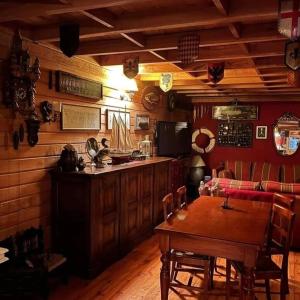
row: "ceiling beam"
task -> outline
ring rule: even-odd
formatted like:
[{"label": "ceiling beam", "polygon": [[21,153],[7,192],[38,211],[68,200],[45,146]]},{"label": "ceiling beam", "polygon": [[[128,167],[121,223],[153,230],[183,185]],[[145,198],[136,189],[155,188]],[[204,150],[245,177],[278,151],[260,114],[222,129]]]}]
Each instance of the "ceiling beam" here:
[{"label": "ceiling beam", "polygon": [[[200,48],[199,57],[196,61],[205,63],[208,62],[215,62],[219,61],[247,59],[251,58],[262,57],[276,57],[284,55],[284,48],[280,41],[275,43],[270,44],[264,43],[262,45],[255,47],[246,54],[239,48],[229,46],[220,48]],[[115,65],[120,65],[127,56],[124,54],[120,54],[116,55],[99,56],[98,60],[102,66]],[[172,50],[170,51],[164,51],[156,52],[162,57],[168,61],[172,63],[180,63],[178,51],[176,50]],[[132,52],[139,56],[140,60],[140,63],[156,63],[162,60],[158,60],[152,56],[150,56],[146,53],[142,53]]]},{"label": "ceiling beam", "polygon": [[224,15],[228,15],[229,9],[229,0],[212,0],[213,3],[220,13]]},{"label": "ceiling beam", "polygon": [[[177,49],[177,45],[181,34],[174,34],[154,35],[141,38],[138,38],[138,33],[133,34],[122,34],[123,36],[127,35],[132,37],[136,40],[140,40],[139,43],[146,45],[142,50],[138,44],[135,46],[126,42],[122,39],[115,39],[107,41],[105,40],[81,42],[79,52],[78,50],[78,55],[87,55],[91,56],[137,52],[164,50],[173,50]],[[200,41],[201,39],[200,47],[217,46],[232,45],[244,43],[266,42],[280,40],[286,40],[283,36],[279,34],[275,26],[270,27],[269,23],[265,24],[260,24],[251,26],[246,26],[240,39],[235,38],[224,28],[204,30],[199,30]]]},{"label": "ceiling beam", "polygon": [[80,13],[91,19],[100,24],[108,28],[114,28],[115,16],[112,15],[108,10],[104,9],[98,9],[100,10],[95,10],[89,11],[81,10]]},{"label": "ceiling beam", "polygon": [[[174,13],[166,12],[158,14],[149,14],[149,16],[131,16],[124,16],[115,21],[115,28],[110,29],[106,28],[101,30],[101,29],[94,26],[82,26],[80,32],[81,39],[95,37],[103,37],[107,35],[158,30],[173,29],[187,29],[196,26],[200,27],[207,26],[222,26],[220,25],[239,22],[248,22],[260,20],[260,22],[268,21],[277,19],[277,4],[272,0],[261,1],[259,5],[253,5],[252,1],[244,0],[240,0],[238,4],[231,8],[229,16],[222,16],[212,7],[206,7],[198,11],[194,9],[190,10],[178,10]],[[47,26],[47,28],[41,28],[33,30],[32,39],[36,41],[45,41],[49,42],[58,41],[59,37],[59,31],[57,26]]]},{"label": "ceiling beam", "polygon": [[28,3],[22,4],[22,8],[20,10],[20,3],[16,4],[12,3],[13,4],[1,8],[0,13],[0,22],[6,22],[10,21],[27,19],[41,16],[45,16],[62,14],[66,13],[79,12],[84,10],[88,10],[102,8],[124,5],[135,3],[147,2],[148,0],[89,0],[72,0],[71,3],[52,4],[46,3]]},{"label": "ceiling beam", "polygon": [[[247,95],[243,96],[239,96],[238,99],[239,102],[256,102],[256,103],[269,101],[267,102],[282,102],[282,96],[270,95],[260,95],[262,96],[254,95]],[[205,96],[206,97],[201,96],[197,97],[197,96],[192,97],[192,102],[193,104],[202,103],[232,103],[234,95],[230,96],[231,95],[227,96],[215,96],[211,97]],[[293,101],[297,102],[299,101],[299,97],[295,95],[290,95],[287,100],[288,101]]]}]

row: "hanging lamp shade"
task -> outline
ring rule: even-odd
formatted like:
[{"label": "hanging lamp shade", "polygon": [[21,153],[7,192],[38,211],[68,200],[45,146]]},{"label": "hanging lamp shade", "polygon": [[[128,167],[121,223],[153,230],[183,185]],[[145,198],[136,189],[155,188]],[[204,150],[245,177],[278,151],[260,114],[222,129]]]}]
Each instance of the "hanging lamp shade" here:
[{"label": "hanging lamp shade", "polygon": [[178,42],[179,59],[182,63],[184,65],[188,65],[194,62],[199,56],[199,49],[200,39],[198,34],[188,34],[181,37]]},{"label": "hanging lamp shade", "polygon": [[300,0],[280,0],[279,3],[279,12],[278,29],[281,34],[292,40],[297,40],[300,36]]},{"label": "hanging lamp shade", "polygon": [[224,62],[220,62],[218,63],[214,63],[208,64],[208,80],[213,83],[215,84],[222,80],[224,78],[224,74],[225,64]]}]

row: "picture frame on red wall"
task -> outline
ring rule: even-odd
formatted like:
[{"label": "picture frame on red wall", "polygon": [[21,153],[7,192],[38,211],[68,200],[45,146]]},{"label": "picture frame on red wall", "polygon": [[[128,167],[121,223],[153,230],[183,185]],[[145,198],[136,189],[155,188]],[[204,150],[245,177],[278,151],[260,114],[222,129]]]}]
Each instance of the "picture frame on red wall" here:
[{"label": "picture frame on red wall", "polygon": [[268,129],[268,127],[266,126],[256,126],[256,139],[267,139]]}]

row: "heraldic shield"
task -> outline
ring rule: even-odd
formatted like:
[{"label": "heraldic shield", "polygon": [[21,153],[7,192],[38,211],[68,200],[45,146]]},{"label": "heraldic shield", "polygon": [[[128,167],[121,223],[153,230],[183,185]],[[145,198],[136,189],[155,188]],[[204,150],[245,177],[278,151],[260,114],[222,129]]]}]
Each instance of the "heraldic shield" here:
[{"label": "heraldic shield", "polygon": [[62,24],[64,25],[60,25],[60,48],[61,50],[66,56],[71,57],[75,54],[78,49],[79,45],[79,24]]},{"label": "heraldic shield", "polygon": [[124,75],[130,79],[133,79],[138,74],[139,70],[139,57],[134,57],[136,58],[128,58],[124,60],[123,65],[123,71]]},{"label": "heraldic shield", "polygon": [[294,42],[288,42],[286,43],[285,52],[285,64],[294,71],[299,70],[300,66],[300,41],[296,41]]},{"label": "heraldic shield", "polygon": [[215,83],[215,84],[222,80],[224,77],[224,73],[225,63],[223,62],[219,63],[213,63],[208,65],[208,80],[211,82]]},{"label": "heraldic shield", "polygon": [[162,73],[160,79],[160,87],[162,90],[162,91],[166,92],[170,91],[173,85],[173,77],[172,73]]}]

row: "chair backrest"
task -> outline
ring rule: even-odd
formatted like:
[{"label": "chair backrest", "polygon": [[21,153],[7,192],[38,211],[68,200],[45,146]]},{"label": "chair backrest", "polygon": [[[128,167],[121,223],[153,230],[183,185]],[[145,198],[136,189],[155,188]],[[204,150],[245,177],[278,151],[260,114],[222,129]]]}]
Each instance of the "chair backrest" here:
[{"label": "chair backrest", "polygon": [[187,190],[186,186],[180,186],[182,187],[178,188],[176,194],[177,192],[177,208],[180,209],[185,206],[187,205]]},{"label": "chair backrest", "polygon": [[293,209],[294,203],[294,198],[290,196],[285,195],[277,193],[276,192],[273,196],[273,203],[288,209],[291,210]]},{"label": "chair backrest", "polygon": [[174,211],[174,200],[173,195],[174,194],[170,193],[166,195],[162,200],[163,205],[164,219],[166,221],[173,215]]},{"label": "chair backrest", "polygon": [[294,213],[288,209],[276,204],[273,204],[269,236],[269,242],[273,241],[272,242],[283,250],[283,257],[282,266],[287,266],[288,262],[289,249],[290,249],[292,231],[295,217]]}]

